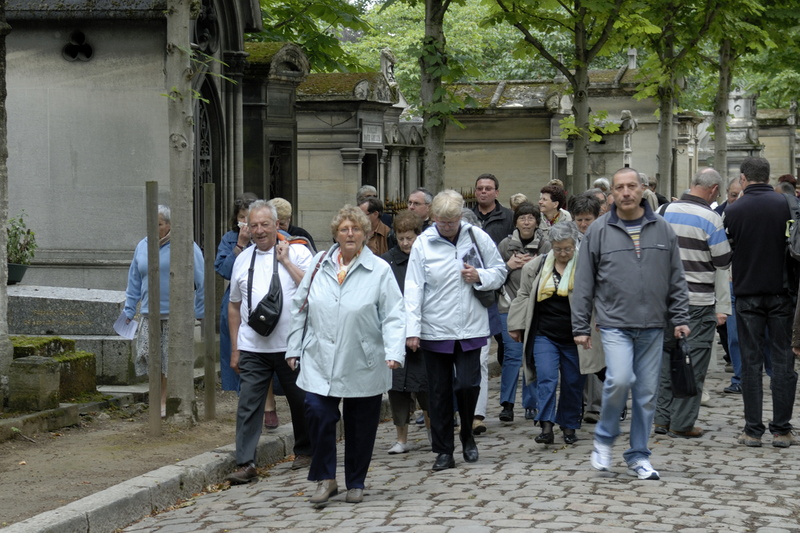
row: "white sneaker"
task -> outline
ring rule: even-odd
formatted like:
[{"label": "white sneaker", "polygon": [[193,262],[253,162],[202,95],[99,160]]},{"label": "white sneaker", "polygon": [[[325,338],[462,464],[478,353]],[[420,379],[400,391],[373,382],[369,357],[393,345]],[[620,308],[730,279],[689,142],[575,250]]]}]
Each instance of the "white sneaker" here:
[{"label": "white sneaker", "polygon": [[388,451],[389,454],[401,454],[409,452],[410,446],[406,443],[396,442]]},{"label": "white sneaker", "polygon": [[641,459],[629,465],[627,472],[629,475],[638,477],[641,480],[659,480],[660,478],[659,473],[655,470],[647,459]]},{"label": "white sneaker", "polygon": [[593,448],[591,455],[591,464],[594,469],[601,471],[607,471],[610,469],[612,461],[612,446],[604,444],[594,439]]}]

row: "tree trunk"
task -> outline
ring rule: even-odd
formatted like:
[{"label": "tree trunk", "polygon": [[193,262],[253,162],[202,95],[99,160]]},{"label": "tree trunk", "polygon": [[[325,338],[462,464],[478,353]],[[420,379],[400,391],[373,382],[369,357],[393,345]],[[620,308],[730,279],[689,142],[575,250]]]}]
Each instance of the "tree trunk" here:
[{"label": "tree trunk", "polygon": [[168,352],[169,356],[168,395],[168,413],[173,414],[176,422],[190,424],[197,420],[196,404],[193,381],[194,351],[194,321],[193,230],[193,113],[194,101],[191,89],[190,32],[191,0],[169,0],[167,12],[167,31],[166,84],[169,95],[168,111],[170,158],[171,236],[170,281],[170,307]]},{"label": "tree trunk", "polygon": [[588,96],[589,83],[588,68],[583,63],[575,69],[575,83],[572,109],[576,126],[581,132],[574,141],[573,148],[573,187],[572,194],[586,190],[589,186],[589,178],[588,174],[589,168],[589,154],[588,150],[589,144],[590,125],[589,116],[590,110]]},{"label": "tree trunk", "polygon": [[669,195],[674,196],[680,196],[673,190],[672,169],[673,110],[674,86],[670,81],[658,88],[659,112],[659,121],[658,132],[659,138],[657,178],[660,183],[667,183],[667,190]]},{"label": "tree trunk", "polygon": [[724,186],[727,187],[728,174],[727,153],[727,124],[729,112],[729,98],[733,65],[732,50],[732,44],[730,39],[724,39],[720,46],[719,58],[720,66],[719,78],[714,111],[714,137],[715,151],[714,166],[724,179]]},{"label": "tree trunk", "polygon": [[445,37],[443,29],[443,20],[446,9],[443,4],[443,0],[425,0],[425,34],[422,55],[419,59],[421,74],[420,98],[423,108],[424,155],[423,176],[424,187],[435,194],[443,189],[445,160],[444,148],[447,118],[440,113],[432,111],[432,106],[443,102],[442,78],[438,67],[446,62],[445,49]]},{"label": "tree trunk", "polygon": [[[6,81],[6,37],[12,28],[6,23],[5,8],[5,2],[0,2],[0,222],[5,229],[8,218],[8,176],[7,159],[8,155],[7,140],[7,121],[6,98],[7,94]],[[0,378],[8,376],[9,370],[13,355],[13,349],[8,336],[8,330],[7,311],[8,307],[7,288],[7,234],[4,229],[0,229],[0,312],[3,316],[0,316]],[[4,400],[5,390],[0,393],[0,412]]]}]

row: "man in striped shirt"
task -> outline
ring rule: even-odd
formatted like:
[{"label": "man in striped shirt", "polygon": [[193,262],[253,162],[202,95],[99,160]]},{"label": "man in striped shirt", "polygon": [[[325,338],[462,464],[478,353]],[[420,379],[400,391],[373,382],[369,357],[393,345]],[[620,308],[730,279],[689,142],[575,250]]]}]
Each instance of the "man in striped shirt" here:
[{"label": "man in striped shirt", "polygon": [[[662,210],[663,216],[671,225],[678,238],[678,245],[689,291],[690,334],[688,340],[697,388],[702,390],[712,353],[716,326],[725,322],[726,314],[716,310],[717,299],[715,292],[716,271],[730,268],[732,254],[721,217],[709,206],[718,196],[724,181],[715,169],[707,168],[698,172],[693,178],[690,190],[677,201],[666,205]],[[702,436],[703,430],[695,425],[700,406],[701,394],[688,398],[674,398],[671,390],[669,353],[675,346],[676,340],[671,336],[665,335],[664,351],[660,386],[654,425],[656,433],[669,433],[671,437],[694,438]],[[718,286],[723,290],[726,285],[723,280]]]}]

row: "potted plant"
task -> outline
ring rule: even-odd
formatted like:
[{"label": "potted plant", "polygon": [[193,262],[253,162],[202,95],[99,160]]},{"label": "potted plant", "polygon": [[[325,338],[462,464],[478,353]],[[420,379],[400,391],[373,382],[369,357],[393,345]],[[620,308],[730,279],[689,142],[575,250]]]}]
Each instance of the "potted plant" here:
[{"label": "potted plant", "polygon": [[28,229],[23,218],[24,212],[17,217],[9,219],[7,226],[7,235],[8,285],[15,284],[21,281],[27,268],[30,264],[34,257],[37,246],[35,239],[35,234],[32,230]]}]

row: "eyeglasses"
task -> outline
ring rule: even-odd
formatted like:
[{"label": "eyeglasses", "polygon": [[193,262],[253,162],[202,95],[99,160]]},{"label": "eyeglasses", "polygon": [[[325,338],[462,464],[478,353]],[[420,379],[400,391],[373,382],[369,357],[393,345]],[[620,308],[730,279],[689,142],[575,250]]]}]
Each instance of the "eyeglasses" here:
[{"label": "eyeglasses", "polygon": [[350,233],[356,234],[357,233],[363,233],[363,229],[362,228],[357,226],[352,226],[354,227],[347,227],[339,228],[338,232],[340,233],[338,234],[346,235]]},{"label": "eyeglasses", "polygon": [[567,247],[563,248],[553,247],[552,250],[555,254],[569,254],[573,252],[574,252],[575,248],[573,247]]},{"label": "eyeglasses", "polygon": [[446,227],[454,227],[460,225],[460,219],[458,219],[453,221],[449,221],[437,220],[436,222],[437,226]]}]

